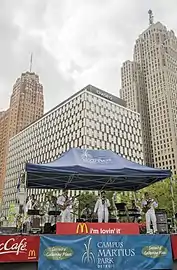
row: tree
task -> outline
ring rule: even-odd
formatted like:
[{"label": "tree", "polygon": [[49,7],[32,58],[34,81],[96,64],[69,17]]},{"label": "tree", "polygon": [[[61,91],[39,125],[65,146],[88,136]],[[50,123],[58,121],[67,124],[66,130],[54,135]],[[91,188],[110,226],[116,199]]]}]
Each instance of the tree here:
[{"label": "tree", "polygon": [[[172,198],[170,186],[170,179],[166,179],[166,180],[158,182],[137,192],[137,196],[139,200],[140,201],[144,195],[145,192],[149,192],[154,198],[156,195],[160,210],[161,209],[165,209],[169,217],[171,217],[173,213],[172,204]],[[175,185],[173,186],[174,192],[174,199],[176,205],[177,203],[177,186]]]},{"label": "tree", "polygon": [[[158,202],[160,210],[161,209],[165,209],[167,213],[168,217],[172,217],[173,213],[172,204],[172,198],[170,186],[170,179],[166,179],[166,180],[158,182],[147,187],[141,190],[136,192],[137,202],[138,200],[138,204],[141,208],[141,203],[145,192],[149,192],[154,198],[156,195]],[[98,197],[98,196],[91,192],[82,192],[79,199],[80,201],[80,207],[81,211],[84,208],[86,204],[90,204],[89,205],[93,211],[94,207],[94,206]],[[127,203],[129,209],[130,207],[131,209],[131,200],[135,197],[133,192],[119,192],[121,195],[121,199],[122,201]],[[174,191],[174,198],[175,204],[177,207],[177,189],[176,180],[177,178],[175,178],[173,187]],[[114,192],[106,192],[106,196],[109,200],[111,204],[111,209],[112,207],[112,200]]]},{"label": "tree", "polygon": [[91,209],[93,210],[97,199],[97,197],[94,193],[86,191],[87,192],[82,192],[79,197],[78,199],[79,203],[79,208],[81,212],[85,207],[88,204]]}]

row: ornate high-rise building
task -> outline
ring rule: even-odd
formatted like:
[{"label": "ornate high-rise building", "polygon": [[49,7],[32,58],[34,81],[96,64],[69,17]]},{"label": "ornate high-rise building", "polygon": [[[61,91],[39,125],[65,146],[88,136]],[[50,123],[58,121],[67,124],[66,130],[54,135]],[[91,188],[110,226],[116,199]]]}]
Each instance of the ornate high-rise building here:
[{"label": "ornate high-rise building", "polygon": [[42,116],[44,112],[44,105],[43,88],[42,84],[40,84],[39,80],[39,76],[34,73],[27,72],[22,74],[20,79],[19,77],[13,87],[13,92],[11,96],[10,102],[9,117],[9,134],[10,138],[17,134],[19,132],[33,122]]},{"label": "ornate high-rise building", "polygon": [[166,27],[159,22],[153,23],[152,11],[150,14],[150,24],[147,30],[142,33],[136,41],[134,49],[133,61],[126,61],[121,68],[122,77],[121,98],[126,101],[128,107],[140,113],[142,128],[142,134],[144,153],[144,159],[146,164],[158,167],[171,169],[175,175],[177,171],[177,38],[172,30],[168,31]]},{"label": "ornate high-rise building", "polygon": [[44,112],[44,104],[43,87],[39,80],[39,76],[32,72],[25,72],[27,73],[22,73],[21,77],[17,79],[13,87],[13,90],[10,101],[10,106],[8,110],[4,112],[0,112],[0,198],[2,194],[6,169],[6,158],[8,153],[8,149],[9,139],[15,135],[33,122],[40,118]]},{"label": "ornate high-rise building", "polygon": [[3,179],[5,178],[6,168],[6,164],[5,162],[7,154],[8,143],[8,139],[9,123],[9,110],[1,112],[0,113],[0,199],[2,194],[3,188]]}]

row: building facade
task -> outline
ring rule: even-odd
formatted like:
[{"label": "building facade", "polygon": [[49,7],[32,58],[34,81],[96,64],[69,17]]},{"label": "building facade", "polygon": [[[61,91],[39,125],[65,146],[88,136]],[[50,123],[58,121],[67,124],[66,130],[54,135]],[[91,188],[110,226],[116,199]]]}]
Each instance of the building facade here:
[{"label": "building facade", "polygon": [[3,179],[5,179],[6,166],[5,160],[6,160],[8,144],[8,140],[9,122],[9,110],[1,112],[0,113],[0,198],[2,198],[3,187],[3,183],[4,183]]},{"label": "building facade", "polygon": [[40,118],[44,113],[44,104],[43,87],[41,83],[39,81],[39,76],[34,73],[28,72],[24,73],[22,73],[21,77],[16,80],[16,82],[13,87],[13,92],[11,96],[10,102],[9,117],[9,136],[10,138],[17,134],[19,132],[30,124]]},{"label": "building facade", "polygon": [[[132,108],[139,112],[141,116],[144,148],[145,152],[145,161],[147,164],[152,161],[152,166],[171,169],[175,175],[177,171],[177,39],[173,31],[168,31],[166,27],[159,22],[155,23],[151,22],[151,23],[147,30],[142,33],[136,41],[134,51],[133,62],[128,61],[123,64],[122,71],[122,81],[121,96],[127,103],[129,108]],[[131,71],[131,66],[134,66],[134,71]],[[134,76],[136,72],[138,76]]]},{"label": "building facade", "polygon": [[121,69],[121,79],[122,87],[120,91],[120,94],[121,98],[127,102],[127,107],[132,110],[137,112],[140,113],[141,124],[142,128],[142,135],[143,147],[144,161],[146,165],[154,167],[154,165],[152,148],[151,129],[149,111],[148,97],[147,92],[145,89],[144,78],[142,74],[141,67],[139,64],[133,61],[125,61]]},{"label": "building facade", "polygon": [[13,87],[13,91],[10,100],[10,106],[8,110],[4,112],[0,112],[0,197],[1,199],[3,189],[6,170],[6,159],[8,152],[9,139],[15,135],[30,124],[42,116],[44,112],[44,104],[43,87],[39,80],[39,76],[34,73],[26,72],[27,73],[22,73],[21,77],[17,79]]},{"label": "building facade", "polygon": [[[4,196],[4,210],[7,215],[9,204],[14,202],[16,197],[17,183],[19,175],[23,170],[26,162],[41,163],[46,163],[54,160],[59,157],[62,153],[74,147],[104,149],[109,149],[131,160],[143,164],[142,144],[140,120],[139,114],[130,110],[125,107],[125,102],[117,97],[114,96],[92,86],[88,86],[83,89],[72,96],[47,113],[37,121],[26,128],[11,139],[9,145],[9,153],[7,161],[7,169]],[[45,190],[34,190],[32,192],[38,195],[41,202],[44,200]]]}]

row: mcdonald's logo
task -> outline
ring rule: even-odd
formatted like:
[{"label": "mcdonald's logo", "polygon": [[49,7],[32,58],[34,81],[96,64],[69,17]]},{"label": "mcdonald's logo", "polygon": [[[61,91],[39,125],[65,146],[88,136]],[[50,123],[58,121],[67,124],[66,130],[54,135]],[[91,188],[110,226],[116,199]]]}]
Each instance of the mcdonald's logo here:
[{"label": "mcdonald's logo", "polygon": [[36,253],[35,250],[30,250],[28,254],[28,257],[32,257],[35,258],[36,257]]},{"label": "mcdonald's logo", "polygon": [[86,223],[79,223],[77,226],[76,230],[76,234],[83,233],[88,234],[88,227]]}]

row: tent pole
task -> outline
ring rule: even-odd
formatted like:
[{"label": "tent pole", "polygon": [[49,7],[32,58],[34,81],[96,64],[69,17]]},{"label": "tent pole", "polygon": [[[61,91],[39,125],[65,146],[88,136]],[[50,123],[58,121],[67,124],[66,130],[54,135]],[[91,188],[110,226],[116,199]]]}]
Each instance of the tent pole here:
[{"label": "tent pole", "polygon": [[[79,200],[78,211],[78,215],[79,221],[80,223],[81,217],[81,208],[80,197],[79,199],[78,202]],[[79,191],[79,195],[81,195],[81,191]]]},{"label": "tent pole", "polygon": [[174,195],[173,182],[173,178],[171,175],[170,180],[170,189],[171,193],[172,207],[173,214],[172,218],[173,217],[174,230],[176,233],[176,225],[175,212],[176,214],[175,205]]},{"label": "tent pole", "polygon": [[133,191],[135,203],[137,203],[137,194],[135,190],[134,193]]}]

